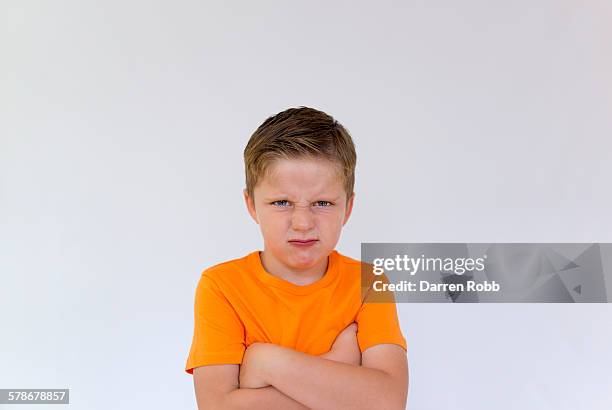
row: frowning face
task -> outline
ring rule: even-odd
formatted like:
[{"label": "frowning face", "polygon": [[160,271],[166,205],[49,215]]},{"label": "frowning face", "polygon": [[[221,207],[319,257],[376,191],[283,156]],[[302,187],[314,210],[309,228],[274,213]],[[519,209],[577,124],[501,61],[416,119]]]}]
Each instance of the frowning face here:
[{"label": "frowning face", "polygon": [[260,226],[264,241],[264,253],[271,268],[283,269],[292,274],[311,273],[326,266],[329,253],[334,249],[339,239],[342,228],[349,218],[353,203],[353,196],[347,201],[344,187],[338,165],[324,159],[299,158],[295,159],[279,159],[269,165],[268,171],[254,188],[254,198],[250,198],[245,189],[245,198],[249,212],[253,218]]}]

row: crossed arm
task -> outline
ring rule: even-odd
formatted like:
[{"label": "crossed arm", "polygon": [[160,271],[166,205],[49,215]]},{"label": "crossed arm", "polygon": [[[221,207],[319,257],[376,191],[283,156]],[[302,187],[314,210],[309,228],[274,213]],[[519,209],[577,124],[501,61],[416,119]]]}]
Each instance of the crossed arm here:
[{"label": "crossed arm", "polygon": [[408,377],[406,354],[402,347],[391,344],[383,344],[370,347],[361,354],[356,339],[356,325],[352,324],[339,334],[329,352],[319,356],[314,356],[269,343],[253,343],[246,351],[241,365],[222,365],[204,366],[194,369],[194,380],[198,409],[267,409],[271,408],[294,409],[404,409],[407,397]]}]

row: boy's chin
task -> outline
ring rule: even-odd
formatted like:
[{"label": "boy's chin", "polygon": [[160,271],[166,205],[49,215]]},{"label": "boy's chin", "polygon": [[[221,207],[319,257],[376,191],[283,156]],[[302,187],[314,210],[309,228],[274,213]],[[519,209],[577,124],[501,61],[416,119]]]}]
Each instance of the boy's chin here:
[{"label": "boy's chin", "polygon": [[311,267],[315,265],[328,256],[320,249],[312,249],[306,250],[294,249],[290,249],[287,255],[287,259],[291,266],[298,269],[306,269]]}]

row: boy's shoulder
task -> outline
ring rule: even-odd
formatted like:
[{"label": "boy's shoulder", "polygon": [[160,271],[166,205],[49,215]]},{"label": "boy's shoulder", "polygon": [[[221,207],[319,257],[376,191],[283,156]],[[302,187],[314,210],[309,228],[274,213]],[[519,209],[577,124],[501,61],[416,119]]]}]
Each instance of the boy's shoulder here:
[{"label": "boy's shoulder", "polygon": [[229,260],[218,263],[208,267],[203,270],[201,276],[206,276],[211,279],[216,280],[221,279],[229,273],[234,273],[243,270],[248,269],[249,264],[252,263],[252,258],[256,255],[258,251],[254,251],[246,255]]}]

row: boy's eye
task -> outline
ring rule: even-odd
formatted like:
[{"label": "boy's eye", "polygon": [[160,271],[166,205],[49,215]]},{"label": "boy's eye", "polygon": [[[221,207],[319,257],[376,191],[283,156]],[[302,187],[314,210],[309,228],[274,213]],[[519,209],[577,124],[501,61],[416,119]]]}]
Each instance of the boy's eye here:
[{"label": "boy's eye", "polygon": [[289,202],[286,200],[277,200],[279,201],[274,201],[271,203],[272,205],[281,206],[287,206]]},{"label": "boy's eye", "polygon": [[322,200],[320,201],[316,201],[315,204],[316,206],[323,207],[328,207],[334,204],[330,203],[332,202]]}]

